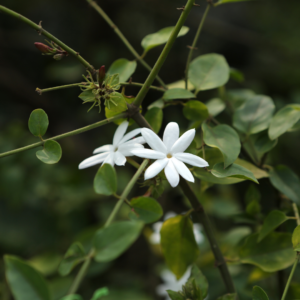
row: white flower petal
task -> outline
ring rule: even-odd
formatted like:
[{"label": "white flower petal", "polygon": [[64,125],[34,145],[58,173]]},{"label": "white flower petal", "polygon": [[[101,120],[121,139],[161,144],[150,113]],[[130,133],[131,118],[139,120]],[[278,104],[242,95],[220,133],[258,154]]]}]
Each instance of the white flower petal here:
[{"label": "white flower petal", "polygon": [[167,164],[169,160],[168,158],[163,158],[165,159],[160,159],[155,161],[151,166],[149,166],[145,172],[145,174],[144,179],[146,180],[154,177],[158,174],[164,169]]},{"label": "white flower petal", "polygon": [[124,166],[126,162],[126,158],[120,151],[116,151],[114,154],[114,161],[116,165],[120,166]]},{"label": "white flower petal", "polygon": [[139,157],[151,159],[162,159],[166,157],[167,156],[163,153],[158,151],[147,149],[133,149],[131,152],[132,154],[137,156]]},{"label": "white flower petal", "polygon": [[122,138],[118,144],[119,145],[123,144],[124,143],[137,135],[141,133],[141,128],[139,128],[134,130],[133,130],[128,133]]},{"label": "white flower petal", "polygon": [[166,177],[172,187],[176,187],[178,185],[179,181],[179,175],[172,162],[170,159],[167,165],[164,170]]},{"label": "white flower petal", "polygon": [[127,121],[125,121],[121,123],[118,127],[114,135],[113,140],[113,146],[117,146],[123,137],[127,129],[129,122]]},{"label": "white flower petal", "polygon": [[177,140],[179,137],[179,127],[177,123],[175,122],[171,122],[166,126],[163,137],[163,141],[167,148],[167,151],[170,151],[173,145]]},{"label": "white flower petal", "polygon": [[102,146],[98,148],[96,148],[93,152],[93,154],[104,152],[108,152],[113,151],[113,147],[114,149],[113,145],[106,145]]},{"label": "white flower petal", "polygon": [[195,129],[191,129],[184,133],[174,144],[171,149],[171,153],[174,154],[180,152],[184,152],[189,146],[193,140],[195,136]]},{"label": "white flower petal", "polygon": [[134,143],[135,144],[145,144],[146,142],[144,138],[142,137],[136,137],[138,138],[134,138],[122,144],[121,146],[132,144]]},{"label": "white flower petal", "polygon": [[86,159],[80,163],[78,168],[81,169],[83,169],[87,168],[91,166],[93,166],[102,162],[108,157],[109,153],[110,152],[106,152],[104,153],[100,153],[102,154],[95,155]]},{"label": "white flower petal", "polygon": [[114,156],[115,152],[110,152],[107,157],[103,162],[102,165],[107,164],[111,164],[109,165],[114,166]]},{"label": "white flower petal", "polygon": [[185,164],[174,157],[171,158],[171,159],[177,171],[182,177],[188,181],[193,182],[194,182],[194,178],[192,174],[188,168],[187,168]]},{"label": "white flower petal", "polygon": [[174,157],[183,162],[189,164],[193,166],[200,167],[205,167],[209,166],[208,162],[198,156],[188,153],[178,153],[174,154]]},{"label": "white flower petal", "polygon": [[141,131],[142,135],[146,141],[147,143],[152,149],[166,154],[167,153],[167,149],[166,147],[160,138],[151,130],[147,128],[143,128]]},{"label": "white flower petal", "polygon": [[130,143],[131,144],[124,143],[126,144],[123,144],[118,147],[118,151],[122,153],[125,156],[133,156],[132,152],[131,151],[131,150],[139,148],[144,148],[144,146],[140,144],[136,144]]}]

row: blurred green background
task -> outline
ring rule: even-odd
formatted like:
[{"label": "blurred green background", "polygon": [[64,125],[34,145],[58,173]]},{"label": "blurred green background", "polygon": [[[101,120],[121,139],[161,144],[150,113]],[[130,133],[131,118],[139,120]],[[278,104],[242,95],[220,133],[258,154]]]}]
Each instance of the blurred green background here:
[{"label": "blurred green background", "polygon": [[[97,167],[79,171],[78,164],[92,154],[93,149],[110,142],[117,125],[109,125],[59,141],[63,150],[62,160],[56,165],[45,165],[35,157],[36,149],[0,159],[0,254],[14,254],[32,262],[48,279],[57,300],[67,291],[76,270],[67,278],[60,278],[57,273],[57,266],[68,247],[74,240],[81,240],[88,249],[93,232],[104,223],[116,200],[95,194],[92,183]],[[300,4],[299,0],[289,1],[271,0],[267,1],[252,1],[223,5],[211,10],[200,38],[195,56],[207,53],[219,53],[225,56],[230,66],[244,73],[245,81],[241,83],[230,81],[227,88],[247,88],[273,97],[278,110],[286,103],[300,103],[300,53],[299,18]],[[34,42],[43,42],[44,38],[23,23],[7,15],[0,14],[0,153],[38,141],[29,132],[27,122],[32,109],[41,108],[47,112],[50,122],[47,137],[63,133],[103,119],[105,114],[98,114],[96,109],[86,114],[87,108],[78,97],[80,90],[76,88],[51,92],[39,96],[35,91],[36,87],[43,88],[81,81],[85,70],[74,58],[69,57],[57,62],[49,56],[42,56],[34,46]],[[22,14],[37,23],[42,20],[43,27],[78,52],[96,68],[104,64],[108,68],[117,58],[133,59],[131,54],[101,17],[83,0],[72,1],[46,0],[2,0],[1,4]],[[147,240],[152,229],[149,225],[143,236],[120,258],[109,264],[94,263],[79,291],[87,300],[96,288],[107,286],[112,290],[109,299],[162,299],[156,293],[156,287],[163,282],[159,275],[164,266],[164,261],[159,253]],[[185,4],[180,0],[97,1],[122,31],[138,52],[142,53],[140,42],[144,36],[176,23],[180,12],[175,9]],[[245,192],[251,184],[244,182],[236,185],[212,187],[202,198],[211,216],[224,250],[229,252],[238,240],[252,228],[248,224],[238,223],[242,232],[231,232],[235,225],[234,216],[245,208]],[[160,74],[167,84],[183,78],[187,54],[206,4],[204,0],[198,0],[200,6],[193,9],[186,23],[190,30],[187,35],[177,40]],[[252,266],[232,265],[231,269],[242,299],[250,299],[252,285],[258,284],[266,288],[273,299],[280,299],[274,285],[280,289],[280,283],[286,280],[289,272],[285,271],[278,274],[264,274]],[[300,145],[299,132],[284,134],[268,159],[269,164],[286,164],[300,176],[299,149]],[[199,264],[210,283],[210,300],[225,291],[205,242],[201,249]],[[166,213],[171,210],[180,213],[187,209],[179,189],[167,189],[159,199]],[[276,196],[267,179],[263,179],[258,187],[262,200],[262,209],[265,213],[276,206]],[[183,130],[189,126],[179,106],[171,106],[164,110],[164,126],[170,121],[177,121]],[[126,168],[116,167],[121,192],[134,172],[134,168],[127,164]],[[0,264],[0,298],[5,300],[12,299],[4,279],[3,260]],[[149,73],[139,64],[132,81],[143,83]],[[150,65],[154,64],[163,46],[150,50],[145,59]],[[216,90],[198,94],[198,99],[204,102],[216,95]],[[144,108],[161,95],[152,90],[146,98]],[[220,117],[221,122],[232,123],[225,111]],[[126,95],[136,95],[137,88],[126,88]],[[300,287],[293,284],[293,296],[300,296]],[[125,207],[119,218],[127,218],[128,211]],[[143,193],[137,187],[135,195]],[[285,230],[292,228],[287,221]],[[300,271],[294,278],[300,279]]]}]

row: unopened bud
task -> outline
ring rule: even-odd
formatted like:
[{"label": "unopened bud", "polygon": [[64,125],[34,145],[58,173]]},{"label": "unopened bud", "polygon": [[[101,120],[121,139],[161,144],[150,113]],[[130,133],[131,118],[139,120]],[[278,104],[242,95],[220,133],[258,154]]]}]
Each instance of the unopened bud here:
[{"label": "unopened bud", "polygon": [[99,86],[101,87],[102,84],[104,80],[105,76],[105,67],[103,64],[103,66],[99,68],[98,79]]},{"label": "unopened bud", "polygon": [[42,43],[36,42],[35,44],[34,42],[35,47],[41,52],[45,54],[52,54],[56,52],[54,49]]},{"label": "unopened bud", "polygon": [[57,54],[52,57],[56,60],[61,60],[63,58],[64,54]]}]

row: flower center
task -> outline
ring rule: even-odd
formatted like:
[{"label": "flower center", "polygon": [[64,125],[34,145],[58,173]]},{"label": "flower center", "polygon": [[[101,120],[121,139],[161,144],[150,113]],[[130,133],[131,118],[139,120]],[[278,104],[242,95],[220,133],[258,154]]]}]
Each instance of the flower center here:
[{"label": "flower center", "polygon": [[168,153],[167,156],[167,158],[172,158],[172,154]]}]

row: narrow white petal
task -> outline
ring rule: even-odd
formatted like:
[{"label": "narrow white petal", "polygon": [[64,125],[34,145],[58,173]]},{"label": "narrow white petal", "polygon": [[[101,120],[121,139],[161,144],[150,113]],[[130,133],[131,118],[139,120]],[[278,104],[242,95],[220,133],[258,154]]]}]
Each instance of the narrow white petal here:
[{"label": "narrow white petal", "polygon": [[183,162],[189,164],[193,166],[200,167],[205,167],[209,166],[208,162],[198,156],[188,153],[178,153],[174,154],[174,157]]},{"label": "narrow white petal", "polygon": [[135,149],[131,150],[131,153],[136,156],[144,158],[153,159],[162,159],[166,157],[167,156],[163,153],[158,151],[147,149]]},{"label": "narrow white petal", "polygon": [[80,163],[78,168],[81,169],[83,169],[87,168],[91,166],[93,166],[102,162],[108,157],[109,153],[110,152],[106,152],[104,153],[100,153],[102,154],[95,155],[86,159]]},{"label": "narrow white petal", "polygon": [[170,159],[167,165],[164,170],[166,177],[172,187],[176,187],[178,185],[179,181],[179,175],[173,164],[171,159]]},{"label": "narrow white petal", "polygon": [[138,138],[134,138],[122,144],[121,146],[132,144],[145,144],[146,142],[144,138],[142,137],[136,137]]},{"label": "narrow white petal", "polygon": [[187,168],[185,164],[174,157],[171,158],[171,159],[177,171],[182,177],[188,181],[193,182],[194,182],[194,178],[192,174],[188,168]]},{"label": "narrow white petal", "polygon": [[145,172],[145,174],[144,179],[146,180],[154,177],[158,174],[164,169],[167,164],[169,160],[168,158],[166,158],[162,159],[156,160],[150,167],[149,166]]},{"label": "narrow white petal", "polygon": [[167,148],[167,151],[170,151],[173,145],[177,140],[179,137],[179,127],[177,123],[175,122],[171,122],[166,126],[163,137],[163,141]]},{"label": "narrow white petal", "polygon": [[115,152],[110,152],[107,157],[103,162],[102,165],[107,164],[111,164],[109,165],[114,166],[114,156]]},{"label": "narrow white petal", "polygon": [[108,152],[113,151],[113,147],[114,149],[113,145],[106,145],[102,146],[98,148],[96,148],[93,152],[93,154],[104,152]]},{"label": "narrow white petal", "polygon": [[140,144],[135,144],[131,143],[129,144],[125,143],[118,147],[118,151],[122,153],[125,156],[133,156],[132,152],[131,151],[131,150],[141,148],[142,148],[143,150],[144,146]]},{"label": "narrow white petal", "polygon": [[191,129],[184,133],[174,144],[171,149],[171,153],[174,154],[180,152],[184,152],[189,146],[193,140],[195,136],[195,129]]},{"label": "narrow white petal", "polygon": [[116,165],[120,166],[124,166],[126,162],[126,158],[120,151],[116,151],[114,154],[114,161]]},{"label": "narrow white petal", "polygon": [[167,149],[166,147],[160,138],[151,130],[147,128],[143,128],[141,131],[142,135],[146,141],[149,146],[154,150],[164,153],[167,153]]},{"label": "narrow white petal", "polygon": [[123,144],[124,143],[137,135],[141,133],[141,128],[139,128],[134,130],[133,130],[128,133],[125,135],[124,136],[120,141],[118,144],[119,145]]},{"label": "narrow white petal", "polygon": [[118,127],[114,135],[113,140],[113,145],[116,146],[117,146],[123,137],[127,129],[129,123],[127,122],[129,121],[125,121],[121,123]]}]

